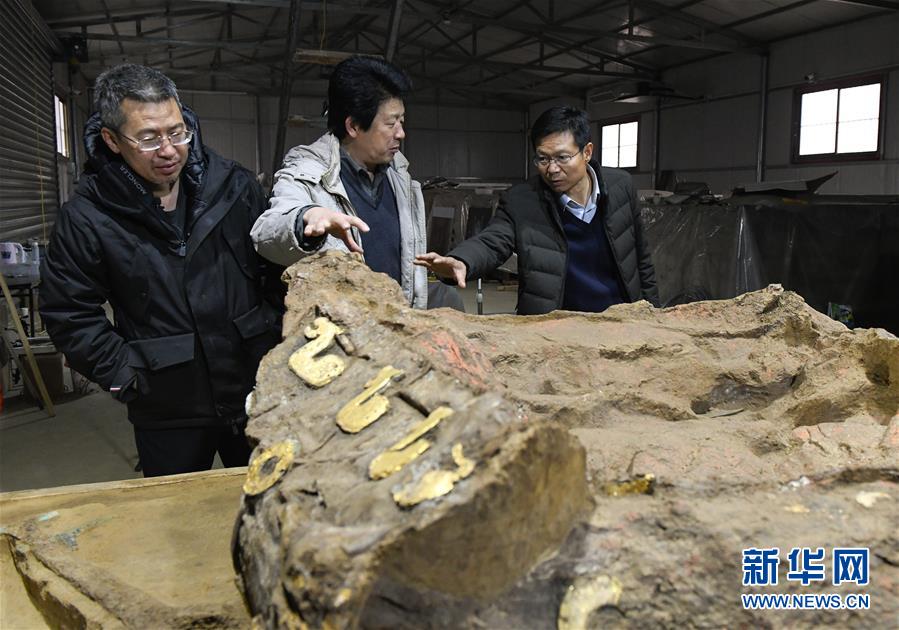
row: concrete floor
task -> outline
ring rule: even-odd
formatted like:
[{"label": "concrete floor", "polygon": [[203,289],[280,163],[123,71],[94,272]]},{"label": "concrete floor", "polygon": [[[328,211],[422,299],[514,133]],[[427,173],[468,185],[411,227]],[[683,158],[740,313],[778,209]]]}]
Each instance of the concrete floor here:
[{"label": "concrete floor", "polygon": [[[0,492],[12,491],[135,478],[142,477],[141,473],[134,470],[137,460],[132,428],[127,419],[125,407],[94,386],[88,395],[67,395],[54,401],[57,415],[51,418],[32,402],[23,400],[21,396],[9,398],[0,416]],[[514,286],[485,283],[483,287],[484,314],[513,313],[518,294]],[[470,287],[460,291],[468,313],[477,314],[476,285],[473,281]],[[222,466],[216,458],[216,467]]]},{"label": "concrete floor", "polygon": [[127,419],[125,406],[115,400],[106,392],[96,390],[89,394],[79,396],[70,394],[55,400],[56,417],[50,417],[33,402],[24,400],[20,396],[8,399],[0,418],[0,491],[8,491],[43,488],[142,477],[141,473],[134,471],[137,459],[132,427]]},{"label": "concrete floor", "polygon": [[[493,282],[483,282],[482,286],[483,298],[483,314],[514,313],[517,300],[517,284],[501,284]],[[466,313],[477,314],[476,281],[472,281],[465,289],[459,290],[466,308]]]}]

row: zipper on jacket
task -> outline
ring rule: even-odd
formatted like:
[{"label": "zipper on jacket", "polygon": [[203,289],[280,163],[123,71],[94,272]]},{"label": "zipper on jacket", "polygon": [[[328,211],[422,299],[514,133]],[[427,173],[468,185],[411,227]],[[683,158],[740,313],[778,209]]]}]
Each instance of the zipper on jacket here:
[{"label": "zipper on jacket", "polygon": [[177,253],[179,257],[185,257],[187,252],[187,243],[184,239],[179,242],[179,247]]},{"label": "zipper on jacket", "polygon": [[538,199],[541,204],[548,204],[548,210],[551,217],[555,219],[555,224],[562,238],[562,244],[564,256],[564,263],[561,276],[560,291],[555,310],[561,309],[564,303],[565,287],[567,275],[569,253],[568,248],[567,236],[565,235],[564,226],[562,222],[561,212],[565,212],[564,208],[560,210],[557,200],[547,191],[543,191],[543,196],[542,200]]}]

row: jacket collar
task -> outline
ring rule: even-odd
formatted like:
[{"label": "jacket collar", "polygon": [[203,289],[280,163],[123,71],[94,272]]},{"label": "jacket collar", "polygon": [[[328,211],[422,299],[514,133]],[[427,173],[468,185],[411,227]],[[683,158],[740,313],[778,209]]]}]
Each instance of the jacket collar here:
[{"label": "jacket collar", "polygon": [[[341,190],[340,175],[340,142],[333,133],[328,132],[311,145],[300,145],[290,150],[285,157],[282,167],[278,173],[286,172],[290,176],[317,184],[320,183],[329,191]],[[394,157],[390,166],[403,176],[408,177],[409,162],[399,151]]]}]

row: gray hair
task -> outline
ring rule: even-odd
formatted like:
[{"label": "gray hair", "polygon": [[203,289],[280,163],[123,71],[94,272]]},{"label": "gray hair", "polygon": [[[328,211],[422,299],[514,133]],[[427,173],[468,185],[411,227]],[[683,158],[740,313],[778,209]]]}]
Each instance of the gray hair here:
[{"label": "gray hair", "polygon": [[117,131],[126,121],[120,107],[122,100],[127,98],[146,103],[160,103],[174,98],[180,104],[175,83],[168,77],[159,71],[149,67],[135,64],[121,64],[105,71],[98,76],[94,85],[94,100],[95,110],[99,112],[103,126]]}]

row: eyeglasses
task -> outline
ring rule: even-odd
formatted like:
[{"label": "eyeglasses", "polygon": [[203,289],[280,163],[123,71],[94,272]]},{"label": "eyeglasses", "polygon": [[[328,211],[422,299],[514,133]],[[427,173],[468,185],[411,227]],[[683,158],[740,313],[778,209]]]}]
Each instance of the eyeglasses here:
[{"label": "eyeglasses", "polygon": [[583,148],[573,155],[563,154],[553,157],[542,155],[538,155],[533,158],[533,163],[537,166],[543,168],[547,168],[550,164],[554,163],[561,167],[567,165],[572,159],[583,151]]},{"label": "eyeglasses", "polygon": [[168,134],[164,134],[153,138],[137,139],[132,138],[120,132],[116,132],[121,136],[136,144],[139,150],[145,152],[158,151],[167,139],[173,146],[185,145],[193,139],[194,131],[185,129]]}]

